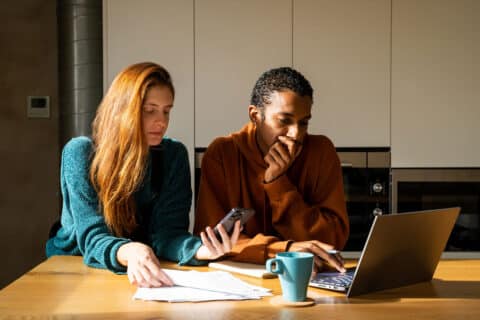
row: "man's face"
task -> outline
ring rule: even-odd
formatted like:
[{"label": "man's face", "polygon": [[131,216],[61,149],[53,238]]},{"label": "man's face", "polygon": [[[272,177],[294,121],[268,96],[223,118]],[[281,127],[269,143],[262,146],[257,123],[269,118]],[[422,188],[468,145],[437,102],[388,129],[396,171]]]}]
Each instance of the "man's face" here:
[{"label": "man's face", "polygon": [[288,90],[283,92],[274,91],[270,98],[271,103],[264,106],[263,115],[261,110],[254,106],[250,106],[249,110],[251,118],[255,120],[257,129],[257,141],[262,152],[265,155],[273,144],[278,141],[278,136],[286,136],[294,140],[299,143],[303,143],[308,127],[308,123],[311,117],[312,98],[305,96],[300,96],[292,91]]}]

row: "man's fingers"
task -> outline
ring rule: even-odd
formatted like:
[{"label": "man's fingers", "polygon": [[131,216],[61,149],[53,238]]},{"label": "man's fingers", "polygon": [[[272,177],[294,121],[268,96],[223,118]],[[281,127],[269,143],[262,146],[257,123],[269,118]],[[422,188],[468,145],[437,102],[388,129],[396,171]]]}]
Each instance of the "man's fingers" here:
[{"label": "man's fingers", "polygon": [[346,272],[346,270],[344,267],[342,262],[337,259],[335,255],[331,255],[326,252],[322,250],[323,251],[321,255],[320,253],[319,256],[336,269],[340,272]]},{"label": "man's fingers", "polygon": [[314,256],[314,264],[312,273],[316,275],[319,272],[324,268],[324,261],[317,256]]},{"label": "man's fingers", "polygon": [[289,152],[288,147],[281,143],[276,142],[272,147],[271,146],[270,152],[278,163],[280,163],[283,165],[287,165],[291,160],[291,156]]},{"label": "man's fingers", "polygon": [[289,154],[289,158],[293,160],[297,157],[300,152],[302,148],[302,144],[298,141],[290,137],[286,136],[280,136],[279,135],[278,140],[287,147]]}]

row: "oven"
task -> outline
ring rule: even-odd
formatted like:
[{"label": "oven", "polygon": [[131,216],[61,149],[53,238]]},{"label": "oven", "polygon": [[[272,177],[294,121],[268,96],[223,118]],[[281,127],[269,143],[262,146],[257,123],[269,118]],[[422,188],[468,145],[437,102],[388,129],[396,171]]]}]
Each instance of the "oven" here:
[{"label": "oven", "polygon": [[[347,252],[353,252],[354,257],[359,255],[362,250],[366,240],[372,223],[375,216],[389,213],[390,209],[389,201],[390,161],[390,150],[387,148],[337,148],[337,152],[341,162],[346,203],[350,226],[350,234],[346,244],[343,250]],[[346,258],[352,256],[347,254]]]},{"label": "oven", "polygon": [[392,212],[397,213],[460,206],[461,211],[447,243],[443,258],[480,258],[480,169],[476,168],[446,169],[392,169]]}]

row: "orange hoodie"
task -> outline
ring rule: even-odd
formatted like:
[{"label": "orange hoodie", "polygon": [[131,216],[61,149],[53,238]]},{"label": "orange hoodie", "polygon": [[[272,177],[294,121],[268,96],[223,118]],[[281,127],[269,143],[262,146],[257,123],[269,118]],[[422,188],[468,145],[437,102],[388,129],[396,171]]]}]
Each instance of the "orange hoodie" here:
[{"label": "orange hoodie", "polygon": [[285,251],[289,240],[297,241],[318,240],[330,244],[339,249],[344,247],[349,231],[349,226],[345,203],[341,168],[339,159],[332,143],[327,137],[319,135],[308,135],[304,138],[302,151],[285,174],[268,184],[263,183],[264,175],[267,166],[257,145],[255,135],[255,128],[250,122],[239,131],[228,136],[214,139],[203,156],[200,186],[197,204],[194,232],[198,233],[206,227],[216,225],[232,207],[252,208],[257,212],[245,225],[241,237],[232,251],[232,260],[259,263],[264,263],[266,259],[274,257],[277,252]]}]

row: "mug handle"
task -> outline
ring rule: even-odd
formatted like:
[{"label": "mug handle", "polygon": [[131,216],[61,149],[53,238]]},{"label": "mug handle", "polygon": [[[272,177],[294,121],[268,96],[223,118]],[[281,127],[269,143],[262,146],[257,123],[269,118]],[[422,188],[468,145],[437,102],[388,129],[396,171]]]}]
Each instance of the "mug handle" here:
[{"label": "mug handle", "polygon": [[[268,272],[276,274],[282,274],[283,272],[283,268],[282,261],[279,259],[273,258],[266,260],[266,268]],[[275,268],[272,268],[272,264],[274,264]]]}]

